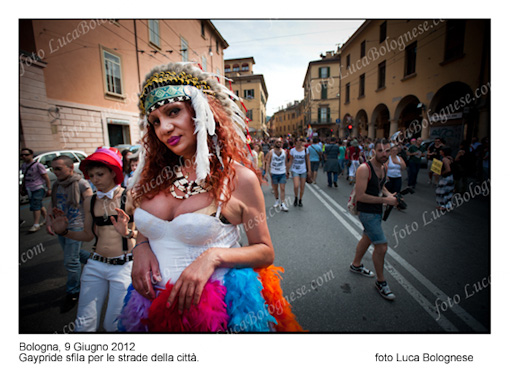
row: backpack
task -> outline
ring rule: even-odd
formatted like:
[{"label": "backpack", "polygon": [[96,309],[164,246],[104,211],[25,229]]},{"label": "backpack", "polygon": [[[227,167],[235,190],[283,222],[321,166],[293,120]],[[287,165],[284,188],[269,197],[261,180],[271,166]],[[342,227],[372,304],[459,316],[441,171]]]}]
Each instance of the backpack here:
[{"label": "backpack", "polygon": [[[356,201],[356,197],[355,186],[357,185],[354,185],[348,200],[347,207],[348,211],[354,216],[355,216],[359,215],[359,211],[357,210]],[[371,169],[367,162],[363,163],[369,168],[369,173],[368,182],[370,181],[371,177]]]}]

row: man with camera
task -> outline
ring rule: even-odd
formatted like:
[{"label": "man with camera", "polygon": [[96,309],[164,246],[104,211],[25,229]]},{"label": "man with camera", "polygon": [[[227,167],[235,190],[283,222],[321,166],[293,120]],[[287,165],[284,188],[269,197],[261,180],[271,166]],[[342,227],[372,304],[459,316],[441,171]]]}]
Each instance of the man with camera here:
[{"label": "man with camera", "polygon": [[374,277],[374,273],[363,266],[361,262],[370,245],[374,244],[373,257],[372,255],[377,280],[375,285],[382,297],[388,300],[394,300],[395,296],[391,291],[384,277],[384,260],[387,249],[387,240],[382,229],[383,204],[394,206],[398,204],[397,198],[385,188],[386,178],[386,172],[384,164],[387,162],[390,154],[390,143],[384,139],[378,139],[375,143],[375,156],[370,159],[366,164],[359,167],[356,173],[356,183],[355,187],[356,195],[356,204],[359,214],[359,218],[364,228],[363,236],[358,243],[354,259],[350,266],[350,270],[355,273],[368,277]]}]

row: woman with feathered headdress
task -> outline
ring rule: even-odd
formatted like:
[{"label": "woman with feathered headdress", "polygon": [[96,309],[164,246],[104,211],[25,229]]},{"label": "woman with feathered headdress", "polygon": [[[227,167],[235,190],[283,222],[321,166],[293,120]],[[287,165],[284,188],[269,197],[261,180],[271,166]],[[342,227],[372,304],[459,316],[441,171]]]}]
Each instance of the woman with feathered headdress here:
[{"label": "woman with feathered headdress", "polygon": [[[136,209],[135,218],[139,231],[136,245],[133,251],[134,259],[132,281],[119,322],[120,331],[193,331],[301,331],[281,291],[278,274],[282,269],[273,267],[274,251],[266,221],[264,198],[259,185],[260,175],[250,162],[245,139],[246,126],[244,116],[234,101],[235,96],[215,79],[192,64],[173,63],[156,68],[148,74],[140,96],[143,135],[140,159],[132,184]],[[240,247],[238,225],[244,225],[249,245]]]}]

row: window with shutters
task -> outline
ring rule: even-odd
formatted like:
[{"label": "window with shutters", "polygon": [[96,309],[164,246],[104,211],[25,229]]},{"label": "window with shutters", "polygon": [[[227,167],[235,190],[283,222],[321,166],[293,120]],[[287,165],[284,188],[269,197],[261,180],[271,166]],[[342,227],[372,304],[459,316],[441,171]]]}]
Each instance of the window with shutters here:
[{"label": "window with shutters", "polygon": [[188,42],[182,37],[181,38],[181,58],[183,62],[188,62],[189,52]]},{"label": "window with shutters", "polygon": [[158,47],[160,47],[160,41],[159,24],[159,20],[148,20],[149,36],[149,42],[153,44]]},{"label": "window with shutters", "polygon": [[329,67],[320,67],[319,70],[319,78],[328,78],[329,76]]},{"label": "window with shutters", "polygon": [[254,97],[254,89],[245,89],[244,92],[244,98],[247,99],[253,99]]},{"label": "window with shutters", "polygon": [[206,56],[202,56],[202,70],[205,72],[207,72],[207,60]]},{"label": "window with shutters", "polygon": [[103,53],[103,57],[105,88],[107,95],[119,96],[123,96],[122,71],[122,64],[120,56],[118,56],[109,51],[108,51],[103,48],[102,53]]},{"label": "window with shutters", "polygon": [[381,89],[385,87],[385,83],[386,65],[386,61],[382,61],[378,66],[378,89]]},{"label": "window with shutters", "polygon": [[417,46],[417,42],[415,42],[406,47],[405,54],[405,61],[404,76],[408,76],[415,73],[416,71],[416,66]]},{"label": "window with shutters", "polygon": [[321,123],[329,123],[330,121],[330,108],[328,107],[319,107],[318,112],[318,122]]},{"label": "window with shutters", "polygon": [[379,32],[379,43],[381,43],[385,41],[387,36],[387,21],[384,21],[381,25],[380,23]]},{"label": "window with shutters", "polygon": [[451,60],[462,57],[464,53],[463,48],[464,48],[465,30],[465,20],[447,20],[446,27],[445,47],[445,51],[444,60],[446,61]]},{"label": "window with shutters", "polygon": [[365,93],[365,74],[361,74],[359,78],[359,97],[364,97]]},{"label": "window with shutters", "polygon": [[326,99],[328,98],[327,89],[327,83],[322,83],[321,86],[321,99]]}]

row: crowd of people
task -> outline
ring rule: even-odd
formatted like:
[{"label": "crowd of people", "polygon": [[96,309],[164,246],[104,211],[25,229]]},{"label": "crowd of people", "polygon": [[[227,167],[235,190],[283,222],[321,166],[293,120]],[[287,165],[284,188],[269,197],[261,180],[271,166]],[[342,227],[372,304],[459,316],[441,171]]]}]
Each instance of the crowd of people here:
[{"label": "crowd of people", "polygon": [[[327,175],[327,187],[338,187],[338,178],[344,175],[351,185],[356,182],[356,173],[360,165],[369,161],[375,156],[375,140],[368,137],[348,137],[344,139],[333,137],[292,138],[288,137],[256,139],[252,142],[254,164],[262,171],[266,180],[271,180],[275,202],[274,207],[280,206],[283,211],[288,211],[288,206],[284,204],[286,179],[292,177],[294,185],[294,205],[301,206],[305,181],[295,180],[297,174],[291,169],[296,151],[304,152],[308,159],[298,159],[298,163],[306,163],[306,177],[303,165],[300,171],[300,179],[307,179],[311,183],[316,183],[317,175],[320,167]],[[485,137],[480,143],[477,137],[473,138],[471,144],[463,140],[453,156],[454,148],[448,147],[443,139],[437,138],[424,143],[422,138],[401,139],[398,135],[395,140],[388,140],[391,148],[391,154],[386,165],[388,173],[386,186],[391,193],[400,193],[405,187],[411,191],[415,190],[420,169],[426,166],[429,184],[436,188],[436,200],[438,209],[450,208],[453,193],[465,193],[469,178],[479,183],[489,179],[489,140]],[[441,163],[441,172],[433,172],[432,165],[435,159]]]},{"label": "crowd of people", "polygon": [[[327,187],[338,187],[338,178],[344,176],[356,188],[357,212],[364,229],[349,270],[366,277],[376,277],[375,287],[385,299],[394,299],[383,272],[387,241],[381,227],[383,205],[396,206],[406,173],[408,189],[414,191],[422,163],[426,159],[429,183],[436,185],[436,199],[439,209],[449,208],[454,191],[463,192],[469,177],[488,178],[489,158],[488,140],[463,142],[454,158],[450,149],[439,137],[426,147],[420,138],[403,141],[365,138],[280,138],[246,141],[246,121],[231,92],[193,64],[173,63],[153,69],[146,77],[139,103],[143,132],[140,150],[136,154],[102,146],[79,164],[84,177],[75,172],[72,160],[65,156],[54,158],[50,166],[58,179],[51,188],[46,168],[34,162],[32,149],[21,149],[23,185],[27,190],[35,222],[29,231],[34,233],[45,223],[48,234],[57,235],[64,254],[64,264],[68,274],[64,312],[77,305],[76,331],[98,332],[102,315],[105,331],[150,332],[238,332],[303,331],[279,285],[283,268],[273,266],[275,255],[265,215],[265,201],[260,185],[270,179],[276,206],[287,212],[285,184],[292,177],[295,208],[302,208],[306,183],[316,183],[319,169],[327,173]],[[372,243],[375,273],[363,266],[362,259]],[[247,245],[240,247],[239,225],[246,226]],[[41,203],[45,195],[51,195],[51,207],[47,211]],[[83,251],[80,243],[94,241],[92,252]],[[107,297],[106,313],[101,313]],[[440,171],[436,170],[435,161],[440,163]]]},{"label": "crowd of people", "polygon": [[[252,144],[256,153],[253,157],[254,162],[264,175],[270,175],[275,201],[274,207],[280,206],[282,211],[288,212],[288,208],[284,203],[286,179],[293,178],[294,186],[294,206],[303,206],[302,200],[305,182],[316,183],[317,173],[321,167],[327,175],[327,187],[338,187],[338,177],[345,175],[350,185],[354,184],[357,206],[357,214],[364,228],[363,235],[356,248],[354,259],[350,266],[350,271],[364,276],[377,278],[375,285],[380,294],[387,300],[393,300],[395,296],[389,287],[384,275],[384,260],[387,249],[387,240],[381,226],[384,205],[401,209],[401,204],[397,197],[403,190],[403,181],[407,179],[406,193],[414,193],[417,184],[418,174],[422,166],[426,166],[428,174],[428,183],[435,187],[437,210],[446,211],[452,208],[452,199],[455,192],[463,193],[466,189],[468,176],[478,183],[488,179],[489,169],[489,153],[488,138],[481,143],[474,137],[469,148],[466,142],[462,142],[454,158],[452,154],[452,148],[446,146],[444,140],[437,138],[425,145],[421,137],[402,140],[397,134],[394,140],[379,139],[373,140],[366,137],[339,139],[332,137],[321,139],[316,136],[310,139],[299,138],[295,141],[289,137],[257,140]],[[362,260],[370,245],[374,245],[373,258],[375,273],[363,266]],[[297,162],[301,164],[297,173],[293,164]]]}]

